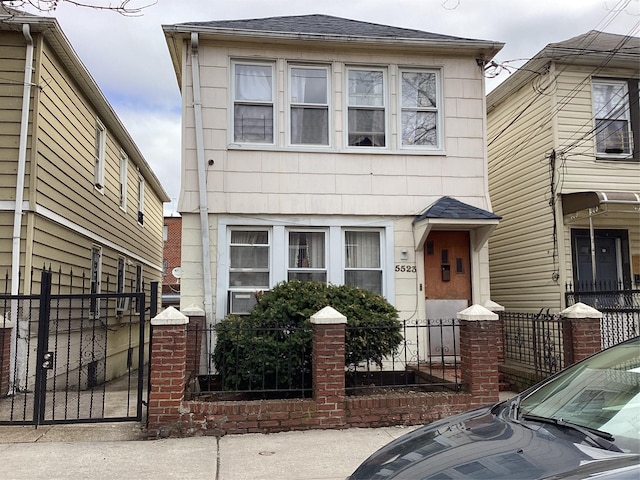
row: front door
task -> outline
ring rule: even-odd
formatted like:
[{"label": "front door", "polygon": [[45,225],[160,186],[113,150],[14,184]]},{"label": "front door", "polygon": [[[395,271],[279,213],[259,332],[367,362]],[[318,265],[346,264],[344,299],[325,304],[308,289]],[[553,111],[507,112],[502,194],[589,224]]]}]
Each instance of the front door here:
[{"label": "front door", "polygon": [[[471,302],[470,239],[468,231],[431,231],[426,240],[424,249],[425,293],[427,319],[448,321],[457,317],[457,313],[469,306]],[[457,349],[458,341],[457,331],[453,329],[444,329],[436,335],[430,335],[429,342],[429,355],[434,356],[448,356]]]},{"label": "front door", "polygon": [[630,284],[630,274],[628,248],[628,236],[625,230],[594,230],[595,258],[595,276],[593,269],[593,262],[591,252],[591,238],[588,230],[580,229],[573,229],[572,234],[574,265],[574,279],[576,290],[616,290],[622,287],[621,282],[626,285]]}]

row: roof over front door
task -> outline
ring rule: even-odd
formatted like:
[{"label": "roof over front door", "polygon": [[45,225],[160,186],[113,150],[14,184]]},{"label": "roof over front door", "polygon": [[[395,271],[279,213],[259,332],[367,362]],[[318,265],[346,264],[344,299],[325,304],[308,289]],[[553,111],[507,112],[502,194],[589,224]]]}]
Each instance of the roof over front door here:
[{"label": "roof over front door", "polygon": [[429,206],[413,220],[416,250],[422,249],[428,235],[434,227],[439,230],[466,230],[474,232],[472,244],[476,251],[481,249],[488,240],[491,233],[497,226],[502,217],[493,213],[465,203],[445,195]]}]

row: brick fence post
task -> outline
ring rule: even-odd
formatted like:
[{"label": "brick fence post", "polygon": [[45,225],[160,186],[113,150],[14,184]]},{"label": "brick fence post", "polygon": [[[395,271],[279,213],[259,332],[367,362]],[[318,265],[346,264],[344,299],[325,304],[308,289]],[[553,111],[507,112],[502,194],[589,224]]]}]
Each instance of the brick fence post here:
[{"label": "brick fence post", "polygon": [[324,428],[346,428],[345,393],[345,351],[346,317],[331,307],[326,307],[310,317],[313,331],[312,348],[312,364],[313,394],[317,404],[319,427]]},{"label": "brick fence post", "polygon": [[472,397],[471,404],[475,406],[485,405],[497,402],[499,398],[499,374],[498,370],[500,351],[499,346],[503,343],[500,337],[502,330],[499,316],[480,305],[474,305],[458,313],[457,317],[460,323],[460,346],[461,374],[462,382],[467,385],[468,391]]},{"label": "brick fence post", "polygon": [[4,396],[9,392],[11,353],[11,342],[12,330],[15,324],[13,321],[7,320],[0,314],[0,396]]},{"label": "brick fence post", "polygon": [[181,313],[188,317],[189,321],[187,326],[186,361],[186,369],[187,381],[191,380],[195,381],[200,373],[200,369],[202,357],[202,346],[206,344],[205,317],[205,311],[195,305],[181,310]]},{"label": "brick fence post", "polygon": [[188,318],[173,307],[169,307],[151,320],[151,367],[150,384],[148,404],[148,438],[168,437],[175,428],[179,419],[180,405],[184,398],[186,375],[186,336]]},{"label": "brick fence post", "polygon": [[563,319],[563,331],[565,362],[566,367],[589,356],[602,350],[602,342],[601,325],[602,313],[594,308],[579,302],[560,312]]}]

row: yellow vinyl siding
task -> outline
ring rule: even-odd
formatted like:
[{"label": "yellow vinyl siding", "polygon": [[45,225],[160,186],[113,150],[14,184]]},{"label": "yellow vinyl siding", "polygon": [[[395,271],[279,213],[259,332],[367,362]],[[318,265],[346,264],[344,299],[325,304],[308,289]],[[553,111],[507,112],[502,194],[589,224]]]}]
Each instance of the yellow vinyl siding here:
[{"label": "yellow vinyl siding", "polygon": [[[494,212],[503,217],[490,239],[490,257],[491,299],[511,310],[537,311],[541,308],[557,309],[560,305],[559,286],[552,280],[553,264],[552,211],[549,203],[550,195],[549,154],[553,144],[553,128],[548,116],[553,102],[549,96],[537,93],[528,85],[514,94],[510,102],[501,104],[491,112],[488,130],[489,178],[489,189]],[[541,82],[548,82],[550,78],[544,78]]]}]

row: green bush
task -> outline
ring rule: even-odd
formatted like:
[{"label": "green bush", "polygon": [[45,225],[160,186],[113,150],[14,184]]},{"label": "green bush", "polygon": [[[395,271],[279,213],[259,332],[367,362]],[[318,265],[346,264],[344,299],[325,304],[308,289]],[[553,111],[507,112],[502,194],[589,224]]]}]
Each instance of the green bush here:
[{"label": "green bush", "polygon": [[213,357],[216,368],[221,376],[224,388],[228,390],[310,389],[311,357],[311,333],[310,316],[327,306],[332,307],[347,317],[349,327],[346,334],[345,365],[358,365],[364,363],[374,363],[382,367],[383,358],[395,353],[402,340],[401,326],[396,309],[381,296],[359,288],[344,286],[328,285],[318,282],[289,281],[281,283],[271,290],[260,295],[257,304],[247,316],[228,316],[216,326],[217,339]]}]

